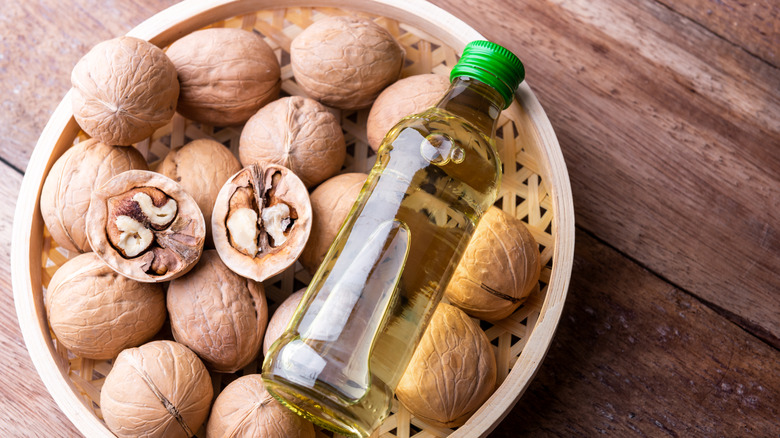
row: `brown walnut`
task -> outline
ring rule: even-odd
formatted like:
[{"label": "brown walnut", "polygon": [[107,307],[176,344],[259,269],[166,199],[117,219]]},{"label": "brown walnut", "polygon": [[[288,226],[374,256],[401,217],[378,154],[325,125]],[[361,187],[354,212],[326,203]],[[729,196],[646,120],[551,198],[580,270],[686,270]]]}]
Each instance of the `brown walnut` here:
[{"label": "brown walnut", "polygon": [[50,326],[58,342],[76,355],[91,359],[113,359],[125,348],[137,346],[153,337],[162,326],[166,316],[164,296],[161,285],[136,282],[114,272],[94,253],[84,253],[64,263],[55,273],[47,289],[46,298],[46,307]]},{"label": "brown walnut", "polygon": [[294,263],[305,245],[311,231],[311,207],[307,190],[302,181],[287,168],[275,164],[257,163],[246,167],[229,179],[219,192],[212,215],[212,226],[214,243],[220,257],[229,268],[240,275],[259,282],[279,273]]},{"label": "brown walnut", "polygon": [[450,81],[446,76],[435,74],[420,74],[401,79],[389,86],[381,92],[373,104],[369,113],[366,124],[368,142],[371,148],[376,151],[387,133],[392,128],[404,117],[422,112],[436,104],[443,96],[449,87]]},{"label": "brown walnut", "polygon": [[138,347],[122,351],[117,358],[102,387],[100,397],[100,408],[107,426],[119,438],[145,437],[150,438],[189,438],[196,433],[207,417],[213,396],[211,379],[205,367],[195,354],[183,345],[170,341],[153,341]]},{"label": "brown walnut", "polygon": [[206,247],[213,247],[211,232],[211,214],[218,192],[227,179],[241,169],[241,165],[236,157],[221,143],[208,139],[197,139],[179,148],[171,149],[157,169],[158,172],[179,183],[184,190],[194,198],[203,214],[206,226]]},{"label": "brown walnut", "polygon": [[523,222],[495,207],[491,207],[482,217],[468,246],[444,294],[452,304],[460,308],[473,317],[489,320],[503,319],[513,313],[527,298],[538,284],[541,269],[540,254],[537,243]]},{"label": "brown walnut", "polygon": [[92,192],[113,177],[127,170],[136,169],[144,170],[148,169],[146,161],[138,150],[131,147],[109,146],[95,139],[90,139],[80,142],[68,149],[53,165],[46,178],[41,194],[40,207],[45,224],[58,245],[70,251],[83,252],[92,251],[87,241],[85,220]]},{"label": "brown walnut", "polygon": [[71,76],[72,87],[72,107],[75,118],[81,128],[92,137],[111,145],[130,145],[151,136],[155,130],[169,123],[175,112],[179,91],[179,83],[174,65],[161,49],[146,41],[133,37],[124,36],[96,44],[76,65]]},{"label": "brown walnut", "polygon": [[290,53],[292,69],[297,83],[303,88],[307,95],[329,106],[348,110],[368,107],[382,90],[398,78],[404,63],[404,51],[389,32],[369,19],[349,16],[336,16],[322,19],[311,24],[292,41]]},{"label": "brown walnut", "polygon": [[181,86],[177,111],[187,118],[207,125],[226,126],[244,123],[260,108],[278,97],[281,85],[281,70],[276,56],[271,48],[260,35],[240,29],[230,28],[210,28],[191,33],[171,44],[166,53],[175,66]]},{"label": "brown walnut", "polygon": [[260,349],[268,318],[266,301],[262,284],[239,276],[227,268],[213,249],[204,252],[198,264],[187,274],[171,282],[167,294],[167,304],[173,335],[176,341],[190,348],[214,371],[228,373],[236,372],[254,360]]},{"label": "brown walnut", "polygon": [[359,173],[347,173],[330,178],[315,189],[310,196],[313,217],[311,233],[308,242],[301,255],[300,262],[310,273],[314,274],[324,258],[330,246],[334,241],[341,226],[347,217],[367,178],[367,174]]},{"label": "brown walnut", "polygon": [[483,331],[460,309],[440,302],[427,329],[396,389],[396,396],[413,415],[432,425],[447,428],[462,425],[490,396],[495,389],[497,369],[496,361],[491,344]]},{"label": "brown walnut", "polygon": [[87,218],[87,228],[90,247],[116,272],[141,282],[160,282],[179,277],[191,269],[200,258],[205,238],[205,222],[202,214],[194,200],[175,181],[154,172],[133,170],[125,172],[113,178],[93,193]]},{"label": "brown walnut", "polygon": [[265,333],[262,350],[264,355],[267,353],[271,346],[282,334],[291,320],[294,313],[307,290],[304,288],[288,296],[276,310],[269,321]]},{"label": "brown walnut", "polygon": [[243,376],[232,382],[220,393],[215,402],[207,424],[206,433],[206,438],[315,438],[315,431],[312,424],[279,403],[266,391],[261,376],[257,374]]},{"label": "brown walnut", "polygon": [[280,99],[265,106],[247,122],[242,131],[240,139],[239,158],[244,166],[257,162],[267,162],[282,165],[292,170],[304,183],[308,187],[312,187],[338,172],[342,167],[346,154],[345,141],[338,118],[326,108],[315,100],[298,96],[293,96]]}]

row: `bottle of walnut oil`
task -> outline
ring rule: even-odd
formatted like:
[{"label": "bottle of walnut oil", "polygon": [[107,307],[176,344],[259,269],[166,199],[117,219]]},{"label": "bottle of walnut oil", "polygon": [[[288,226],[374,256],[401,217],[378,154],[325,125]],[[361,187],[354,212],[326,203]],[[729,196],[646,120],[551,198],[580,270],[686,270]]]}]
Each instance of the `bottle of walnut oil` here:
[{"label": "bottle of walnut oil", "polygon": [[493,138],[500,112],[511,104],[514,92],[525,75],[521,61],[507,49],[485,40],[468,43],[459,62],[452,70],[450,88],[434,107],[400,121],[383,139],[374,166],[351,211],[310,284],[285,333],[274,343],[265,359],[261,375],[268,391],[286,406],[322,427],[348,436],[367,437],[389,415],[394,392],[482,214],[494,203],[500,182],[501,165]]}]

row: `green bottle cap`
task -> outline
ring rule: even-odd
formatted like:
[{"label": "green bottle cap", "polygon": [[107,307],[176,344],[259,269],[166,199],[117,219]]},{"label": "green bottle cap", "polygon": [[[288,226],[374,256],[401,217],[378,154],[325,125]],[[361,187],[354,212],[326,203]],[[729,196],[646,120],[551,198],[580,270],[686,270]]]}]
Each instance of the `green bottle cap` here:
[{"label": "green bottle cap", "polygon": [[483,41],[477,40],[467,44],[460,59],[451,72],[449,79],[453,80],[458,77],[467,76],[478,80],[496,89],[505,100],[504,110],[512,103],[514,93],[519,85],[523,81],[525,72],[522,62],[511,52],[505,48],[489,41]]}]

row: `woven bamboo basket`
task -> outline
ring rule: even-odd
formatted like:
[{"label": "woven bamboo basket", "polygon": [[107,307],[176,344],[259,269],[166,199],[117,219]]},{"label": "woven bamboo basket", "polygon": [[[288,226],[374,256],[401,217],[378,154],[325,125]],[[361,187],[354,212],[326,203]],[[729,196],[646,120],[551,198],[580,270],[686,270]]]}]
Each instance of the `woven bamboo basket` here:
[{"label": "woven bamboo basket", "polygon": [[[538,290],[513,314],[502,321],[480,321],[494,347],[498,365],[499,386],[489,400],[462,426],[453,430],[432,427],[415,418],[397,402],[392,415],[383,424],[378,434],[383,437],[440,436],[484,437],[506,416],[530,383],[548,349],[563,308],[572,265],[574,241],[574,220],[569,180],[559,146],[546,115],[526,83],[521,84],[514,104],[501,115],[497,143],[505,168],[497,206],[525,221],[540,245],[543,268]],[[282,66],[283,92],[292,95],[304,94],[295,83],[289,63],[289,50],[292,39],[312,22],[330,15],[358,15],[372,18],[396,37],[406,50],[407,61],[402,76],[431,72],[447,74],[467,42],[483,38],[478,32],[442,10],[421,0],[317,0],[188,0],[155,15],[128,33],[164,47],[192,31],[207,27],[236,27],[260,33],[275,51]],[[56,246],[43,223],[38,204],[45,176],[58,157],[74,143],[87,138],[74,121],[69,94],[61,102],[45,128],[34,151],[22,185],[14,223],[12,265],[14,295],[21,329],[32,360],[56,403],[86,437],[113,437],[102,421],[99,403],[100,388],[111,367],[111,362],[79,358],[59,345],[49,329],[44,306],[45,289],[54,273],[72,254]],[[214,138],[236,153],[241,127],[217,128],[195,124],[177,114],[171,123],[136,145],[152,165],[171,149],[196,138]],[[340,113],[349,153],[342,172],[367,171],[374,162],[373,153],[367,144],[365,126],[368,110]],[[265,282],[270,311],[274,310],[289,294],[308,283],[311,277],[298,265]],[[257,373],[261,358],[235,375],[212,374],[216,393],[240,374]]]}]

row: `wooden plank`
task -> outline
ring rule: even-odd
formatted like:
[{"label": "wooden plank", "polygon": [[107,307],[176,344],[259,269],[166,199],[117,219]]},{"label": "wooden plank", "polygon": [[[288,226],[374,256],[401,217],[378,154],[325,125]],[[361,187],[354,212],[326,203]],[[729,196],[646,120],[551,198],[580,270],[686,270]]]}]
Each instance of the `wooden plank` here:
[{"label": "wooden plank", "polygon": [[578,232],[574,269],[567,303],[553,344],[534,381],[514,409],[490,436],[495,438],[525,436],[681,436],[747,436],[762,437],[777,436],[780,410],[780,353],[726,320],[694,298],[669,285],[583,232]]},{"label": "wooden plank", "polygon": [[737,322],[773,344],[780,347],[780,209],[780,94],[780,71],[654,1],[604,0],[533,0],[497,3],[475,9],[468,0],[435,1],[498,42],[503,43],[520,55],[527,65],[527,78],[556,129],[571,175],[578,224],[675,284],[713,304]]},{"label": "wooden plank", "polygon": [[780,6],[776,0],[756,0],[748,2],[729,0],[691,0],[679,1],[657,0],[661,3],[700,24],[716,34],[751,53],[774,66],[779,68],[778,51],[780,47]]},{"label": "wooden plank", "polygon": [[0,389],[0,437],[46,437],[79,436],[78,431],[61,411],[47,391],[37,373],[24,344],[17,320],[11,286],[10,265],[10,251],[13,215],[22,176],[4,163],[0,163],[0,199],[4,199],[6,204],[0,211],[0,372],[4,383]]},{"label": "wooden plank", "polygon": [[145,19],[177,1],[173,0],[134,0],[112,3],[96,0],[58,2],[49,0],[26,1],[22,0],[4,1],[0,17],[0,26],[3,36],[0,40],[0,71],[4,80],[0,82],[0,94],[2,101],[0,108],[0,136],[4,141],[0,142],[0,157],[18,169],[24,170],[34,146],[49,116],[70,87],[70,74],[74,65],[91,47],[100,42],[123,34]]}]

